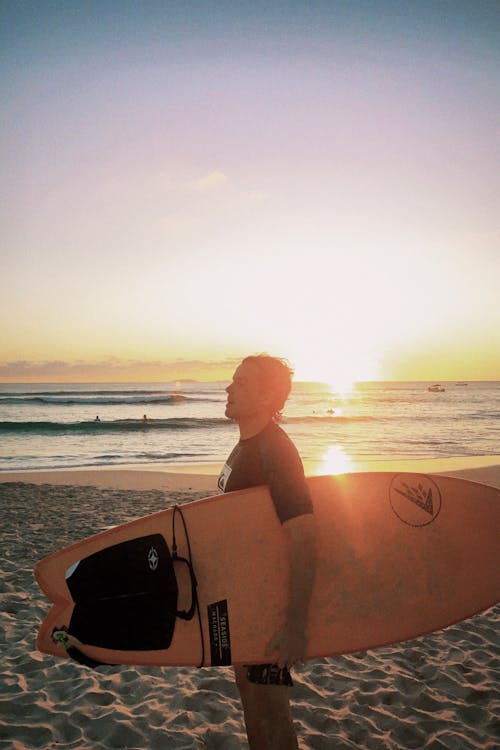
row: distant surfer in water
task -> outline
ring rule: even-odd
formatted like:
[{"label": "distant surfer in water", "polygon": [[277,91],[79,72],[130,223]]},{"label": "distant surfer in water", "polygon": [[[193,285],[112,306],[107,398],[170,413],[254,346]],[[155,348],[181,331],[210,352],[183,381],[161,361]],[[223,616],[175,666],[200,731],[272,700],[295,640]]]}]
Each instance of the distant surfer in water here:
[{"label": "distant surfer in water", "polygon": [[250,666],[237,665],[233,668],[243,707],[250,750],[298,750],[298,743],[291,716],[288,689],[293,685],[289,669],[303,659],[306,649],[306,629],[308,609],[314,578],[316,554],[316,532],[312,505],[300,457],[294,444],[277,423],[291,388],[292,370],[285,361],[266,355],[246,357],[235,371],[231,384],[227,388],[226,416],[239,424],[240,439],[228,458],[219,478],[219,489],[228,492],[265,484],[269,486],[274,505],[288,543],[290,554],[290,585],[288,603],[281,629],[270,637],[268,655],[278,654],[276,663]]}]

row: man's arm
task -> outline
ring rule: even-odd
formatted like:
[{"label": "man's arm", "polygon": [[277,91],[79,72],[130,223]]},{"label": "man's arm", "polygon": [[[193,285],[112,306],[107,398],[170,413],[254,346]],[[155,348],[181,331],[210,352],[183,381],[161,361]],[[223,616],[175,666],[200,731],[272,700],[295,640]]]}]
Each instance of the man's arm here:
[{"label": "man's arm", "polygon": [[290,579],[289,596],[284,625],[274,636],[269,644],[267,652],[279,651],[278,663],[280,667],[286,666],[290,667],[304,658],[307,644],[306,631],[309,606],[314,580],[316,565],[316,528],[314,514],[307,514],[290,519],[283,524],[283,529],[286,535],[290,558]]}]

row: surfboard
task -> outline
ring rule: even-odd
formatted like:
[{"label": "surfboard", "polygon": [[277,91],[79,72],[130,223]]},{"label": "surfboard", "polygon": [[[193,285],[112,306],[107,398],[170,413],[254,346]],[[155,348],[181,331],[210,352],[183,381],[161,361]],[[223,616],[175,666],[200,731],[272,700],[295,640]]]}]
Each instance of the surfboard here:
[{"label": "surfboard", "polygon": [[[36,579],[52,605],[38,632],[37,648],[44,653],[66,658],[74,646],[79,654],[105,664],[218,666],[270,662],[265,653],[269,641],[282,622],[287,600],[289,563],[286,535],[278,519],[266,486],[202,499],[121,525],[58,551],[36,564]],[[445,627],[489,608],[500,600],[500,489],[465,480],[435,475],[380,472],[308,478],[317,528],[318,560],[308,622],[308,658],[356,652],[411,639]]]}]

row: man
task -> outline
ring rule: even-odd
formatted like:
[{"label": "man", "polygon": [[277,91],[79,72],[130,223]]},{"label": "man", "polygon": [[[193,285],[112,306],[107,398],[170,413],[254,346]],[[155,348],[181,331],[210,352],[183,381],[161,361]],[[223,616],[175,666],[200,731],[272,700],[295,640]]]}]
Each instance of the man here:
[{"label": "man", "polygon": [[226,416],[238,423],[241,438],[230,455],[219,477],[219,488],[226,492],[264,484],[268,486],[288,544],[290,556],[290,587],[287,608],[282,626],[270,639],[267,654],[276,660],[274,664],[235,667],[235,678],[242,702],[250,750],[298,750],[298,744],[291,717],[288,691],[292,683],[288,669],[303,659],[305,653],[307,616],[315,569],[315,527],[312,505],[300,457],[292,441],[278,425],[277,420],[290,392],[292,371],[284,361],[267,355],[246,357],[236,370],[227,391]]}]

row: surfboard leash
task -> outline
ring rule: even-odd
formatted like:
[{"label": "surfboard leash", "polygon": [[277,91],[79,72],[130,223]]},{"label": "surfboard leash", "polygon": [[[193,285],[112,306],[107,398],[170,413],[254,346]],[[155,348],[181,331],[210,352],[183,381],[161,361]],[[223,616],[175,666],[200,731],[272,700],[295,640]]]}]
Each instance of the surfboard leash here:
[{"label": "surfboard leash", "polygon": [[[186,611],[177,611],[177,617],[188,620],[193,619],[195,612],[197,613],[200,634],[201,656],[201,661],[197,668],[205,667],[205,651],[203,625],[202,620],[197,589],[198,584],[193,565],[191,548],[189,535],[186,522],[180,506],[176,505],[173,507],[172,524],[172,557],[173,561],[184,562],[188,567],[190,575],[192,588],[192,600],[190,609]],[[178,514],[182,522],[187,549],[188,557],[187,559],[178,555],[175,526],[176,514]]]},{"label": "surfboard leash", "polygon": [[60,643],[64,648],[68,654],[68,656],[77,662],[85,666],[95,669],[101,666],[111,666],[107,664],[93,659],[78,648],[72,641],[74,640],[66,626],[59,627],[55,627],[52,632],[51,637],[54,643]]}]

